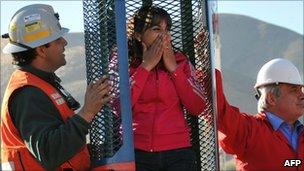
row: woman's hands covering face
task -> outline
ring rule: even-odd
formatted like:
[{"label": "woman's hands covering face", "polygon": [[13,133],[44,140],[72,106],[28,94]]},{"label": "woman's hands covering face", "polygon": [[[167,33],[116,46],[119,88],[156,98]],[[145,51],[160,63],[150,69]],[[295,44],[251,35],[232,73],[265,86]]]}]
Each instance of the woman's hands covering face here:
[{"label": "woman's hands covering face", "polygon": [[165,66],[168,71],[171,72],[175,71],[175,70],[177,66],[176,60],[175,57],[172,46],[171,41],[171,36],[169,32],[164,33],[165,36],[164,37],[163,50],[164,48],[163,56],[162,60],[163,60]]},{"label": "woman's hands covering face", "polygon": [[171,36],[169,32],[165,32],[158,35],[151,45],[148,48],[146,44],[142,42],[143,48],[143,60],[141,65],[146,69],[149,71],[153,69],[159,62],[162,58],[164,64],[166,68],[169,72],[173,72],[176,69],[177,65],[176,61],[171,42]]},{"label": "woman's hands covering face", "polygon": [[145,69],[149,71],[153,69],[159,62],[160,61],[164,50],[163,51],[164,44],[164,40],[163,42],[165,35],[163,34],[159,34],[153,42],[151,46],[149,46],[148,48],[146,44],[142,42],[143,48],[143,60],[141,66],[145,68]]}]

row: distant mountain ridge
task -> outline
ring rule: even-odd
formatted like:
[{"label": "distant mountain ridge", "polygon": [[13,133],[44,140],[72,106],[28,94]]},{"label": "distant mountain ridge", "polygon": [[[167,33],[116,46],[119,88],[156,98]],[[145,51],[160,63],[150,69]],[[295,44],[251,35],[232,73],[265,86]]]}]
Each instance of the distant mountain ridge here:
[{"label": "distant mountain ridge", "polygon": [[[231,103],[241,107],[242,111],[247,111],[255,113],[256,109],[256,101],[253,95],[254,94],[253,87],[256,77],[257,72],[264,63],[274,57],[281,57],[290,59],[300,69],[303,75],[303,36],[287,29],[260,21],[246,16],[229,14],[219,14],[219,22],[221,49],[221,59],[225,90],[227,97]],[[63,85],[66,88],[82,103],[86,84],[85,58],[84,39],[84,33],[69,33],[66,37],[68,44],[65,50],[67,65],[59,69],[56,73],[61,77]],[[10,75],[14,69],[11,64],[11,57],[2,53],[2,50],[7,41],[6,39],[1,39],[1,100]]]},{"label": "distant mountain ridge", "polygon": [[221,48],[221,59],[225,90],[228,98],[231,103],[241,107],[243,111],[254,113],[256,112],[256,100],[254,97],[254,92],[253,87],[255,83],[257,73],[263,64],[271,59],[280,57],[288,59],[298,67],[303,77],[303,36],[295,32],[285,28],[264,22],[247,16],[231,14],[219,14],[219,28]]}]

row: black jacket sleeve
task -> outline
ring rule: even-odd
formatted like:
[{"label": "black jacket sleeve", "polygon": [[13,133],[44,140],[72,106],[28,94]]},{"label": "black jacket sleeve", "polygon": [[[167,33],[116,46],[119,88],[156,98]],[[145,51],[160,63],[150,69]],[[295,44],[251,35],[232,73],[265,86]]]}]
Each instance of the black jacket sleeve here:
[{"label": "black jacket sleeve", "polygon": [[76,154],[86,143],[86,134],[88,133],[89,123],[88,123],[78,115],[74,115],[65,122],[63,120],[58,110],[51,100],[43,91],[38,88],[30,86],[26,86],[15,91],[9,102],[9,109],[13,122],[20,133],[27,147],[34,157],[48,170],[53,170]]}]

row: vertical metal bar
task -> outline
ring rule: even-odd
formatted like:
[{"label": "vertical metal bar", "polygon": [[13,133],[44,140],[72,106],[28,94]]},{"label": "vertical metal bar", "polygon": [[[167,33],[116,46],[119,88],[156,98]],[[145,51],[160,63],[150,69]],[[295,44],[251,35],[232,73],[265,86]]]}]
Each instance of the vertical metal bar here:
[{"label": "vertical metal bar", "polygon": [[[190,62],[195,66],[194,44],[193,39],[193,31],[194,33],[192,14],[192,4],[191,0],[182,0],[180,1],[181,5],[181,19],[182,39],[182,48],[183,50],[189,57]],[[191,140],[192,146],[194,150],[196,153],[197,165],[197,169],[201,171],[200,149],[199,136],[199,132],[198,119],[196,116],[186,115],[187,119],[190,127],[191,127]]]},{"label": "vertical metal bar", "polygon": [[[118,63],[120,79],[120,100],[121,110],[123,114],[121,117],[122,117],[122,123],[124,126],[122,131],[124,132],[123,137],[124,146],[125,145],[131,148],[126,148],[126,153],[130,155],[129,158],[130,159],[134,160],[133,140],[132,119],[132,114],[130,100],[129,74],[128,71],[128,50],[127,41],[126,34],[127,36],[126,27],[126,15],[125,0],[115,0],[116,22],[116,32],[118,52]],[[124,134],[128,132],[129,134]]]},{"label": "vertical metal bar", "polygon": [[195,64],[194,50],[193,33],[193,27],[192,8],[192,1],[190,0],[181,0],[181,17],[182,35],[182,47],[184,52],[188,55],[190,60],[193,65]]},{"label": "vertical metal bar", "polygon": [[213,110],[214,115],[213,120],[213,127],[215,135],[215,164],[216,170],[219,170],[220,169],[219,164],[219,158],[218,153],[219,155],[218,146],[218,142],[217,123],[217,114],[216,116],[217,110],[217,102],[216,95],[215,68],[215,61],[214,61],[216,58],[215,54],[216,44],[215,46],[216,39],[215,34],[217,34],[215,31],[215,25],[213,25],[213,18],[215,14],[216,11],[214,11],[216,6],[217,6],[217,1],[210,1],[208,0],[206,4],[206,9],[208,17],[206,19],[209,32],[210,53],[211,67],[212,82]]},{"label": "vertical metal bar", "polygon": [[102,109],[94,118],[91,123],[90,134],[91,159],[93,168],[108,170],[110,169],[119,170],[126,168],[126,170],[135,170],[134,159],[132,125],[129,85],[127,54],[126,31],[125,1],[119,0],[84,0],[83,3],[84,8],[85,40],[86,53],[87,71],[87,78],[89,82],[97,79],[102,75],[108,75],[110,83],[113,83],[111,92],[117,99],[108,103]]}]

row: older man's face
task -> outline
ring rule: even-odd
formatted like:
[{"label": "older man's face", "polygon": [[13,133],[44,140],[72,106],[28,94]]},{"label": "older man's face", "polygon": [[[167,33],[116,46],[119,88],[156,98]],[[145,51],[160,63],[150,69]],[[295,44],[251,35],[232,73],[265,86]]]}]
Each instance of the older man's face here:
[{"label": "older man's face", "polygon": [[295,120],[296,120],[301,116],[304,114],[304,90],[303,86],[288,84],[282,83],[284,84],[280,84],[280,95],[277,99],[276,102],[276,106],[277,110],[286,115],[287,115],[290,121]]}]

